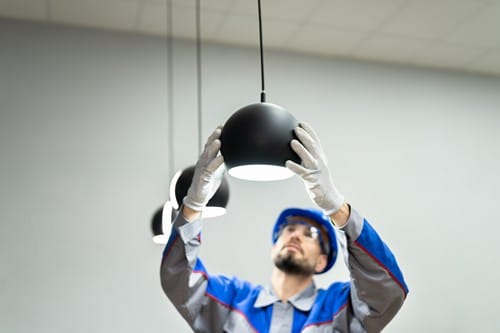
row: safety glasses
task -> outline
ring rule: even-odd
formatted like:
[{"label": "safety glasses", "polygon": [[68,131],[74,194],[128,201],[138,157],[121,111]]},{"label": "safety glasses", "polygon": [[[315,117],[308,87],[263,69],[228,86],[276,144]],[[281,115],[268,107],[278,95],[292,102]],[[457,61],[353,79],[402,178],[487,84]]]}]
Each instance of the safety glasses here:
[{"label": "safety glasses", "polygon": [[287,222],[281,225],[278,233],[278,237],[284,235],[289,236],[296,232],[303,236],[305,240],[313,242],[315,241],[319,242],[320,247],[323,253],[327,255],[329,254],[329,249],[326,245],[321,232],[318,228],[312,225],[306,221],[295,220]]}]

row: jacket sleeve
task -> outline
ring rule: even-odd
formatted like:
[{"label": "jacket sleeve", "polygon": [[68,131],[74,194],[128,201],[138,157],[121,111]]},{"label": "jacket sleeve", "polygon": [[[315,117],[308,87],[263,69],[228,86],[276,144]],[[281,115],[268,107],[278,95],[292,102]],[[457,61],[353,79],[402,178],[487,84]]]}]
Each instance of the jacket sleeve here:
[{"label": "jacket sleeve", "polygon": [[402,305],[408,292],[408,288],[405,282],[400,269],[393,254],[374,229],[356,210],[352,209],[347,225],[340,230],[346,237],[340,237],[340,244],[344,251],[345,260],[351,276],[351,291],[350,295],[353,315],[356,320],[360,322],[366,332],[380,332],[398,312]]},{"label": "jacket sleeve", "polygon": [[198,256],[201,242],[200,236],[202,228],[202,220],[187,222],[179,213],[172,226],[172,231],[164,251],[160,269],[161,284],[165,293],[179,312],[195,332],[221,332],[226,317],[228,313],[228,309],[214,303],[206,294],[209,283],[219,283],[212,281]]}]

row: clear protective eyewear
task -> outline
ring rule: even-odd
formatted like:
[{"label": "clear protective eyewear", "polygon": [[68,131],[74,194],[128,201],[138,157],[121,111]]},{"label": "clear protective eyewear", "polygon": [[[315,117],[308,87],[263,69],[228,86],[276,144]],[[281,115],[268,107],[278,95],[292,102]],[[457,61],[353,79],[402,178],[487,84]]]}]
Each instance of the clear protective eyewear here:
[{"label": "clear protective eyewear", "polygon": [[329,249],[324,240],[321,231],[316,227],[306,221],[294,220],[283,224],[280,228],[278,233],[278,237],[282,235],[286,235],[288,236],[292,234],[297,231],[297,232],[301,233],[304,238],[308,240],[314,241],[318,241],[321,249],[324,254],[329,255]]}]

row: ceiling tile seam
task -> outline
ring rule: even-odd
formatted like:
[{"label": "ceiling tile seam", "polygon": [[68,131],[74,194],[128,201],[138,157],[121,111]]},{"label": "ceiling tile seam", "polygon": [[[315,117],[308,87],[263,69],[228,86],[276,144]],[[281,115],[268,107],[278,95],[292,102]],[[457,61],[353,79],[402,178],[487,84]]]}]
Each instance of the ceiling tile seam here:
[{"label": "ceiling tile seam", "polygon": [[[113,28],[107,27],[103,27],[99,25],[92,24],[88,24],[87,22],[80,23],[76,23],[71,21],[67,22],[64,20],[54,18],[54,9],[55,7],[52,0],[45,0],[46,5],[47,17],[44,21],[47,23],[69,27],[78,28],[83,28],[83,29],[87,28],[93,30],[99,30],[115,32],[135,32],[132,28],[132,23],[128,28],[123,27]],[[40,21],[38,20],[29,20],[32,21]]]},{"label": "ceiling tile seam", "polygon": [[300,23],[298,23],[296,27],[294,29],[289,35],[288,37],[284,39],[281,45],[282,45],[282,48],[287,49],[288,49],[288,46],[292,44],[292,43],[303,29],[304,25]]},{"label": "ceiling tile seam", "polygon": [[[265,18],[263,14],[263,25],[272,20],[273,22],[284,23],[290,23],[294,24],[298,22],[299,21],[294,19],[288,18],[284,18],[279,16],[275,16],[271,15],[266,17]],[[255,20],[256,26],[258,23],[258,14],[253,15],[246,13],[228,13],[228,16],[234,17],[238,17],[242,18]]]},{"label": "ceiling tile seam", "polygon": [[[140,30],[140,28],[142,21],[143,16],[146,5],[146,0],[139,0],[139,2],[137,10],[135,19],[132,28],[136,30]],[[165,13],[166,15],[166,10]]]},{"label": "ceiling tile seam", "polygon": [[[212,42],[220,42],[218,39],[220,32],[228,18],[231,16],[230,13],[232,7],[234,6],[234,2],[232,2],[229,8],[222,10],[221,9],[209,8],[202,9],[200,14],[201,34],[201,42],[207,41]],[[217,24],[216,28],[214,28],[213,36],[208,36],[204,35],[204,31],[207,31],[204,27],[204,12],[208,11],[222,13],[222,18]],[[176,8],[181,9],[187,9],[192,10],[193,17],[195,17],[196,6],[191,7],[186,5],[182,6],[177,6],[174,2],[172,6],[172,12],[173,20],[175,23],[175,16]],[[175,38],[179,38],[185,40],[194,40],[197,38],[194,34],[191,36],[177,36],[175,32],[175,24],[173,22],[172,34]],[[193,20],[193,25],[197,24]],[[227,44],[226,42],[222,44]]]},{"label": "ceiling tile seam", "polygon": [[309,13],[305,15],[304,19],[299,21],[296,21],[297,25],[295,29],[283,43],[283,48],[288,49],[289,49],[288,46],[292,43],[294,39],[296,39],[300,32],[304,30],[304,28],[307,24],[307,23],[311,22],[311,18],[312,18],[314,13],[316,13],[327,0],[323,0],[318,2],[317,1],[316,7],[312,7],[309,12]]},{"label": "ceiling tile seam", "polygon": [[348,27],[344,25],[335,25],[320,23],[311,23],[307,26],[312,29],[317,28],[318,30],[331,29],[335,31],[346,32],[351,32],[363,34],[367,34],[371,33],[370,31],[366,31],[366,29],[357,29],[352,27]]},{"label": "ceiling tile seam", "polygon": [[[296,25],[300,25],[301,22],[306,23],[309,19],[309,18],[302,20],[297,20],[271,15],[266,18],[265,7],[262,12],[263,28],[265,34],[267,22],[271,19],[273,22],[284,23],[288,23]],[[256,21],[254,22],[258,28],[258,11],[257,2],[255,5],[255,13],[251,15],[252,14],[246,13],[241,13],[235,12],[235,5],[233,1],[227,11],[224,23],[228,18],[233,16],[245,18],[249,18]],[[219,31],[217,31],[217,36],[221,28],[224,24],[219,25]],[[256,40],[255,45],[258,45],[258,40]],[[321,1],[327,1],[323,0]]]},{"label": "ceiling tile seam", "polygon": [[[324,0],[318,4],[316,9],[312,9],[310,13],[307,18],[302,21],[305,24],[309,23],[307,27],[318,28],[321,30],[325,29],[329,30],[330,29],[334,29],[335,31],[346,32],[352,32],[363,33],[363,34],[367,33],[365,29],[355,29],[351,27],[347,27],[344,25],[329,24],[323,23],[310,23],[312,22],[312,18],[315,12],[319,10],[324,3],[329,1],[331,0]],[[293,21],[296,22],[298,21]]]},{"label": "ceiling tile seam", "polygon": [[[469,44],[452,42],[448,41],[444,36],[449,34],[456,29],[461,25],[469,21],[472,17],[476,16],[487,7],[491,6],[491,1],[481,4],[476,10],[471,12],[467,15],[465,15],[448,29],[440,35],[442,36],[431,39],[427,49],[435,45],[439,45],[445,43],[451,45],[460,46],[466,48],[471,48],[478,49],[478,47],[474,45]],[[410,61],[414,61],[418,62],[418,59],[424,50],[422,49],[415,53],[410,57]],[[477,57],[473,57],[473,59],[478,59],[479,57],[478,55]],[[466,61],[462,64],[464,65],[469,62]],[[481,54],[483,54],[488,51],[484,50],[486,51]]]},{"label": "ceiling tile seam", "polygon": [[364,37],[352,46],[350,50],[346,53],[349,55],[354,56],[356,52],[360,47],[371,39],[377,34],[380,34],[380,29],[385,25],[398,14],[402,12],[402,10],[409,6],[412,0],[406,0],[399,5],[391,14],[387,15],[385,19],[375,28],[371,31],[366,33]]},{"label": "ceiling tile seam", "polygon": [[479,15],[479,13],[483,11],[486,7],[490,7],[493,3],[493,1],[489,1],[489,2],[484,3],[476,8],[477,9],[472,11],[467,15],[465,15],[451,26],[451,27],[441,34],[441,36],[439,37],[434,38],[433,41],[440,42],[446,42],[445,34],[446,35],[448,35],[465,23],[470,22],[471,18],[475,16]]},{"label": "ceiling tile seam", "polygon": [[[217,39],[220,34],[221,31],[228,19],[233,11],[235,6],[235,2],[233,0],[230,5],[226,10],[222,11],[224,13],[222,16],[222,18],[215,29],[214,30],[214,34],[213,38],[216,39]],[[201,15],[201,21],[203,21],[203,17]]]},{"label": "ceiling tile seam", "polygon": [[45,16],[47,21],[52,21],[52,5],[51,0],[45,0]]},{"label": "ceiling tile seam", "polygon": [[194,0],[193,1],[193,5],[189,4],[188,4],[184,1],[176,2],[178,1],[172,1],[172,5],[173,7],[177,7],[183,9],[187,9],[195,11],[196,6],[194,4]]},{"label": "ceiling tile seam", "polygon": [[[187,38],[183,36],[177,36],[175,30],[176,32],[176,14],[177,8],[183,9],[185,7],[180,6],[180,7],[175,4],[172,0],[169,1],[172,1],[171,7],[172,11],[171,17],[172,19],[171,25],[172,27],[171,31],[172,37],[183,39]],[[189,38],[194,39],[194,35]],[[165,17],[165,21],[167,21],[167,16]],[[166,16],[167,14],[168,15],[166,11],[165,10]],[[193,9],[192,9],[193,11],[195,10]]]}]

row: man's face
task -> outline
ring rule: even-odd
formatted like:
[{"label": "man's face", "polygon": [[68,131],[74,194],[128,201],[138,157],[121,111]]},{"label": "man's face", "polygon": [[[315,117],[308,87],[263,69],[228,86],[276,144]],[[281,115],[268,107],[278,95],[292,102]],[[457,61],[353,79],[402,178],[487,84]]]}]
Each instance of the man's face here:
[{"label": "man's face", "polygon": [[323,270],[327,263],[327,255],[323,253],[320,243],[321,238],[325,243],[327,240],[326,233],[322,233],[320,225],[311,219],[303,217],[289,217],[287,223],[282,226],[279,237],[273,247],[271,254],[274,263],[277,268],[289,274],[307,276]]}]

